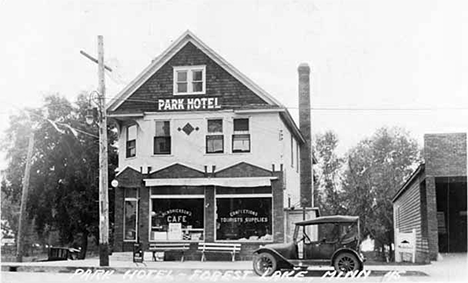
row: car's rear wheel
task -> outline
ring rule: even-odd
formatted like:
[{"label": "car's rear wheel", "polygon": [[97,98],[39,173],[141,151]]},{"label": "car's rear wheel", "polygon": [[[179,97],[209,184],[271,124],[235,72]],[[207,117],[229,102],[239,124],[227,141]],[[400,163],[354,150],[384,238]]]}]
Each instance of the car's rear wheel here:
[{"label": "car's rear wheel", "polygon": [[253,263],[253,268],[256,274],[260,276],[268,276],[272,275],[277,268],[278,267],[277,262],[273,255],[269,253],[263,252],[265,253],[261,253],[258,255],[254,256]]},{"label": "car's rear wheel", "polygon": [[337,272],[348,272],[352,271],[361,270],[361,263],[358,259],[354,254],[347,252],[345,252],[340,254],[335,258],[334,265],[333,263],[334,267]]}]

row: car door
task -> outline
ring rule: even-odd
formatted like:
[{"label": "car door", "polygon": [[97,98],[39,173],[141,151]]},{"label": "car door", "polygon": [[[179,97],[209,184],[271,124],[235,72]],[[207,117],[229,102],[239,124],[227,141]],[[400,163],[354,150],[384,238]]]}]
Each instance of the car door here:
[{"label": "car door", "polygon": [[330,259],[333,254],[337,249],[340,231],[340,226],[337,224],[320,224],[319,227],[319,241],[315,241],[307,243],[304,243],[306,254],[307,259],[312,259],[323,260]]},{"label": "car door", "polygon": [[304,233],[303,240],[303,244],[302,242],[303,247],[304,259],[317,260],[330,259],[330,248],[331,250],[330,244],[323,241],[311,241],[312,237],[312,226],[305,226],[303,232]]}]

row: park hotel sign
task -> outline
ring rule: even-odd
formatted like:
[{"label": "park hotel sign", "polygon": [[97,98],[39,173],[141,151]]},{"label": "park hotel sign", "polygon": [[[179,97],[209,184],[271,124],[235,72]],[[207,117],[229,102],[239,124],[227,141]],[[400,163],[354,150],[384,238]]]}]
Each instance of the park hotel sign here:
[{"label": "park hotel sign", "polygon": [[201,110],[215,110],[221,108],[220,101],[220,97],[184,97],[182,98],[161,98],[157,100],[157,106],[158,111],[180,111]]}]

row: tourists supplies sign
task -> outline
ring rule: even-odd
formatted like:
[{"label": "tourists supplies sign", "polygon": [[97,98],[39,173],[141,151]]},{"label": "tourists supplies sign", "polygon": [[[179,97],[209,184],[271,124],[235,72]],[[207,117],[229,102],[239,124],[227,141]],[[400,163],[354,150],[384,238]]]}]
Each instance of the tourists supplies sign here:
[{"label": "tourists supplies sign", "polygon": [[225,223],[231,222],[238,223],[265,223],[269,222],[268,217],[263,216],[259,216],[259,212],[247,209],[237,209],[239,210],[231,211],[228,216],[229,217],[220,217],[220,222]]}]

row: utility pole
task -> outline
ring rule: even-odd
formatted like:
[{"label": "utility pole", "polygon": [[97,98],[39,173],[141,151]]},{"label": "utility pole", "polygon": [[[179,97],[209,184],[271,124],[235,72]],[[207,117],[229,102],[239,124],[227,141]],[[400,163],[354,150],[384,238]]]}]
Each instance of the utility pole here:
[{"label": "utility pole", "polygon": [[29,185],[31,162],[33,152],[34,144],[34,132],[32,128],[29,137],[27,157],[23,180],[22,195],[20,210],[19,223],[17,238],[17,243],[16,258],[17,262],[22,262],[23,258],[23,248],[24,236],[27,225],[27,209],[26,211],[28,197]]},{"label": "utility pole", "polygon": [[99,215],[99,228],[100,232],[99,245],[99,255],[100,266],[109,266],[109,218],[108,213],[109,209],[108,194],[108,162],[107,139],[107,126],[105,92],[105,76],[103,36],[99,34],[98,39],[98,72],[99,94],[100,119],[99,124],[99,143],[100,147],[99,156]]},{"label": "utility pole", "polygon": [[[108,169],[107,128],[106,102],[105,99],[105,69],[111,71],[113,70],[104,64],[104,58],[103,35],[98,35],[98,59],[94,58],[83,51],[80,51],[81,54],[92,61],[98,64],[98,99],[99,115],[98,119],[99,131],[99,258],[100,266],[109,266],[109,214],[108,187]],[[92,123],[92,118],[91,121],[86,123]]]}]

